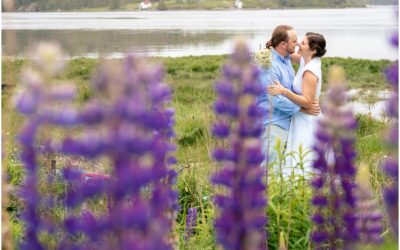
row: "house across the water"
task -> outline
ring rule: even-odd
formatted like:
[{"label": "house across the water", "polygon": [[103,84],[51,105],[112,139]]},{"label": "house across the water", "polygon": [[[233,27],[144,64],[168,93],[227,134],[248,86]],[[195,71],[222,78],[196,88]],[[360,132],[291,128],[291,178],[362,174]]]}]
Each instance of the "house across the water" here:
[{"label": "house across the water", "polygon": [[149,8],[153,5],[152,4],[150,0],[143,0],[139,5],[139,10],[144,10],[151,9]]}]

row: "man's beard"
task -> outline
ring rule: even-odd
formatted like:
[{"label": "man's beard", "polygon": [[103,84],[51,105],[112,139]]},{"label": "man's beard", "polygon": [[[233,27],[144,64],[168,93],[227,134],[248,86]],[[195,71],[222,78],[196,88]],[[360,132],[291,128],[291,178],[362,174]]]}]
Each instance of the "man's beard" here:
[{"label": "man's beard", "polygon": [[295,53],[295,49],[291,50],[287,50],[288,55],[289,54],[291,54]]}]

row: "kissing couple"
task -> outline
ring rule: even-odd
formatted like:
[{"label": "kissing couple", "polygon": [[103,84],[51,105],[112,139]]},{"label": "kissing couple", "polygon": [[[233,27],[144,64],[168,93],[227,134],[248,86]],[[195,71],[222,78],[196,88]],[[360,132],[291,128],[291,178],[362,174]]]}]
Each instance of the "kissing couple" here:
[{"label": "kissing couple", "polygon": [[[283,174],[287,176],[293,172],[300,174],[304,170],[311,173],[311,167],[314,157],[312,149],[315,139],[315,132],[318,120],[321,115],[319,101],[322,81],[321,58],[326,52],[326,42],[323,35],[313,32],[307,32],[299,43],[296,31],[293,27],[286,25],[280,25],[273,30],[272,35],[266,45],[270,62],[261,67],[260,82],[264,91],[257,98],[257,104],[263,112],[262,121],[263,128],[262,141],[262,151],[266,157],[262,167],[272,167],[276,173],[278,168],[279,155],[286,155],[283,165]],[[299,65],[296,74],[291,63]],[[298,45],[298,52],[294,51]],[[302,157],[298,152],[302,152]]]}]

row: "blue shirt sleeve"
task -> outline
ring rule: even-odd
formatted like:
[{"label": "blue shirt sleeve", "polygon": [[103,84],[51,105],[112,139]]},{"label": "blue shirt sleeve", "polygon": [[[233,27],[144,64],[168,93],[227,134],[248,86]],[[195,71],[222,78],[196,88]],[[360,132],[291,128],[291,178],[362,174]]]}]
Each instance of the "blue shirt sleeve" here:
[{"label": "blue shirt sleeve", "polygon": [[268,95],[268,99],[273,107],[273,108],[289,114],[293,114],[299,111],[300,111],[301,107],[291,101],[286,97],[282,95],[278,95],[272,96],[273,95]]},{"label": "blue shirt sleeve", "polygon": [[[302,108],[296,104],[283,95],[277,95],[273,96],[268,94],[268,99],[271,104],[273,108],[292,115],[293,114],[297,112]],[[276,67],[272,67],[270,77],[267,81],[267,86],[271,85],[272,84],[274,80],[278,81],[282,83],[282,81],[280,81],[279,72],[277,68]]]}]

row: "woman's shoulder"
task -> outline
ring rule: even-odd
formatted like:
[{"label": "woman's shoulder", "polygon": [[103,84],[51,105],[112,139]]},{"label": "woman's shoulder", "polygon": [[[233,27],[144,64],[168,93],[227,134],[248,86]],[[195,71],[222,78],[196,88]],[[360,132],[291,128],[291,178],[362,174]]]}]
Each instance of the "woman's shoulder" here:
[{"label": "woman's shoulder", "polygon": [[312,72],[310,73],[317,77],[318,80],[320,80],[322,76],[322,71],[321,64],[320,60],[319,60],[314,58],[304,66],[303,71],[303,78],[307,71],[308,72]]},{"label": "woman's shoulder", "polygon": [[306,70],[315,71],[321,71],[321,65],[322,67],[321,61],[319,57],[317,57],[313,58],[309,63],[306,64],[304,69]]}]

